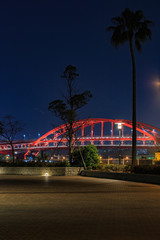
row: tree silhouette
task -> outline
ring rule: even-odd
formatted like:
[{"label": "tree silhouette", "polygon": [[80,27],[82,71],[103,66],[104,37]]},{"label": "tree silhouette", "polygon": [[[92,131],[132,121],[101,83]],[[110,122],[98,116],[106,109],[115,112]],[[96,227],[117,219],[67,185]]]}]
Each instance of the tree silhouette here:
[{"label": "tree silhouette", "polygon": [[14,159],[15,154],[14,153],[14,146],[13,141],[14,143],[15,138],[19,132],[21,132],[23,128],[22,129],[22,124],[18,121],[14,119],[15,118],[10,115],[6,115],[8,116],[5,116],[1,122],[0,127],[0,134],[3,138],[3,141],[6,141],[11,147],[12,151],[12,155],[13,163],[15,162],[15,157]]},{"label": "tree silhouette", "polygon": [[50,103],[49,104],[48,110],[55,114],[56,117],[58,117],[65,123],[66,129],[65,137],[67,138],[69,147],[69,160],[71,164],[72,162],[73,148],[73,140],[75,136],[75,133],[74,124],[78,119],[78,113],[77,111],[87,104],[92,97],[92,95],[90,91],[85,91],[81,93],[77,93],[75,85],[75,81],[76,79],[79,75],[75,66],[69,65],[68,65],[63,73],[61,77],[65,79],[67,84],[67,92],[68,93],[64,94],[63,99],[59,99],[55,100]]},{"label": "tree silhouette", "polygon": [[141,44],[149,39],[151,40],[152,33],[149,27],[153,25],[153,23],[151,20],[147,20],[141,10],[134,12],[127,8],[122,12],[121,16],[116,17],[112,18],[113,26],[109,26],[106,31],[112,31],[111,43],[117,48],[118,46],[123,44],[127,42],[129,43],[131,57],[132,63],[132,79],[133,83],[132,108],[132,123],[133,127],[132,140],[132,164],[136,166],[136,69],[134,53],[134,45],[138,52],[141,52],[142,50]]}]

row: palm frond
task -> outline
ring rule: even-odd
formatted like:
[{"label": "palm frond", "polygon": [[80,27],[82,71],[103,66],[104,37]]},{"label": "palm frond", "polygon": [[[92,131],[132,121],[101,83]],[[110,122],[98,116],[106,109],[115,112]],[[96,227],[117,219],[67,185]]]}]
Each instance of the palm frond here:
[{"label": "palm frond", "polygon": [[149,28],[147,23],[146,22],[142,22],[140,27],[135,34],[135,39],[140,40],[138,41],[144,42],[148,40],[146,39],[150,39],[151,41],[152,33],[150,28]]},{"label": "palm frond", "polygon": [[135,13],[135,21],[138,22],[145,20],[145,17],[142,11],[143,10],[137,10]]},{"label": "palm frond", "polygon": [[112,21],[113,25],[108,27],[106,30],[107,32],[110,31],[112,32],[111,41],[112,44],[116,47],[117,47],[122,44],[123,44],[130,39],[136,38],[135,39],[135,46],[138,51],[142,51],[141,44],[141,43],[147,41],[145,40],[151,39],[152,33],[150,27],[154,25],[154,24],[151,20],[147,20],[141,10],[137,10],[136,12],[131,11],[131,10],[127,8],[122,12],[121,16],[112,18]]},{"label": "palm frond", "polygon": [[106,32],[113,31],[114,31],[116,27],[114,26],[110,26],[106,28]]},{"label": "palm frond", "polygon": [[114,17],[111,19],[112,23],[116,25],[120,25],[124,24],[124,22],[123,18],[118,16],[119,17]]}]

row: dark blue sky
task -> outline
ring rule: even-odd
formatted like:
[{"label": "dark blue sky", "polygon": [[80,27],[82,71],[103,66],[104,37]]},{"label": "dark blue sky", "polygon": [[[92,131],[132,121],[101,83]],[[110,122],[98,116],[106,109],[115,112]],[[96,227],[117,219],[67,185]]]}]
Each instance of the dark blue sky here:
[{"label": "dark blue sky", "polygon": [[60,124],[59,120],[51,115],[47,110],[49,102],[61,97],[61,93],[65,91],[65,85],[64,80],[59,77],[67,65],[71,64],[76,66],[80,75],[78,81],[78,87],[81,91],[90,90],[94,96],[90,103],[81,112],[81,117],[112,118],[118,118],[131,119],[131,63],[128,43],[116,50],[110,43],[110,38],[111,34],[105,32],[106,27],[111,24],[110,19],[114,16],[119,16],[126,6],[132,10],[142,9],[147,18],[155,21],[155,26],[152,30],[153,35],[152,40],[144,44],[142,54],[136,53],[137,77],[137,120],[154,125],[160,128],[160,89],[156,89],[153,83],[155,79],[160,77],[160,55],[159,51],[160,35],[160,19],[159,15],[160,3],[156,0],[136,0],[132,1],[118,0],[111,1],[101,0],[97,1],[91,0],[49,0],[42,1],[30,0],[16,1],[10,0],[2,0],[0,3],[0,74],[1,86],[0,97],[1,107],[0,118],[9,113],[26,124],[26,130],[24,131],[28,138],[35,138],[39,132],[42,134],[51,129],[53,124],[56,126]]}]

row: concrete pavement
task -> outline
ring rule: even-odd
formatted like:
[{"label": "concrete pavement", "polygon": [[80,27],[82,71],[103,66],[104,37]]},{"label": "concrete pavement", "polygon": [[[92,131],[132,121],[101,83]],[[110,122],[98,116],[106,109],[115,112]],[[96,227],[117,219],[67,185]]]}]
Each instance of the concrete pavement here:
[{"label": "concrete pavement", "polygon": [[33,177],[26,176],[0,175],[0,240],[73,240],[107,240],[117,240],[121,239],[126,240],[137,240],[141,239],[150,240],[159,240],[160,236],[160,186],[148,184],[137,183],[114,180],[79,177],[45,177],[37,176]]}]

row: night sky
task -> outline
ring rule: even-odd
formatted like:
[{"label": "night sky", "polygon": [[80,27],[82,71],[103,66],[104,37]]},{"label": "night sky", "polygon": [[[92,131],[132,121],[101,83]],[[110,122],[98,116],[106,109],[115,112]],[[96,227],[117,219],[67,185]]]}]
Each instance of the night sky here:
[{"label": "night sky", "polygon": [[157,0],[127,0],[116,0],[112,1],[102,0],[97,1],[91,0],[48,0],[42,1],[30,0],[1,0],[0,5],[0,77],[1,82],[0,101],[1,105],[0,118],[9,113],[25,124],[25,130],[21,133],[26,135],[27,138],[37,138],[38,133],[42,134],[50,130],[61,123],[59,119],[55,118],[52,114],[48,112],[48,103],[60,97],[65,90],[65,81],[59,77],[68,64],[76,66],[80,75],[77,82],[79,91],[89,90],[93,93],[93,98],[87,106],[83,108],[80,114],[80,118],[91,117],[97,118],[124,119],[131,119],[132,82],[131,67],[131,59],[129,49],[129,44],[122,45],[116,50],[110,43],[111,33],[105,33],[106,26],[112,25],[110,19],[115,16],[119,16],[125,7],[135,11],[141,9],[146,17],[154,21],[155,25],[152,29],[152,40],[143,44],[143,50],[142,55],[136,52],[137,80],[137,121],[141,121],[155,126],[160,128],[160,89],[156,88],[154,82],[160,78],[160,18],[159,14],[160,4]]}]

